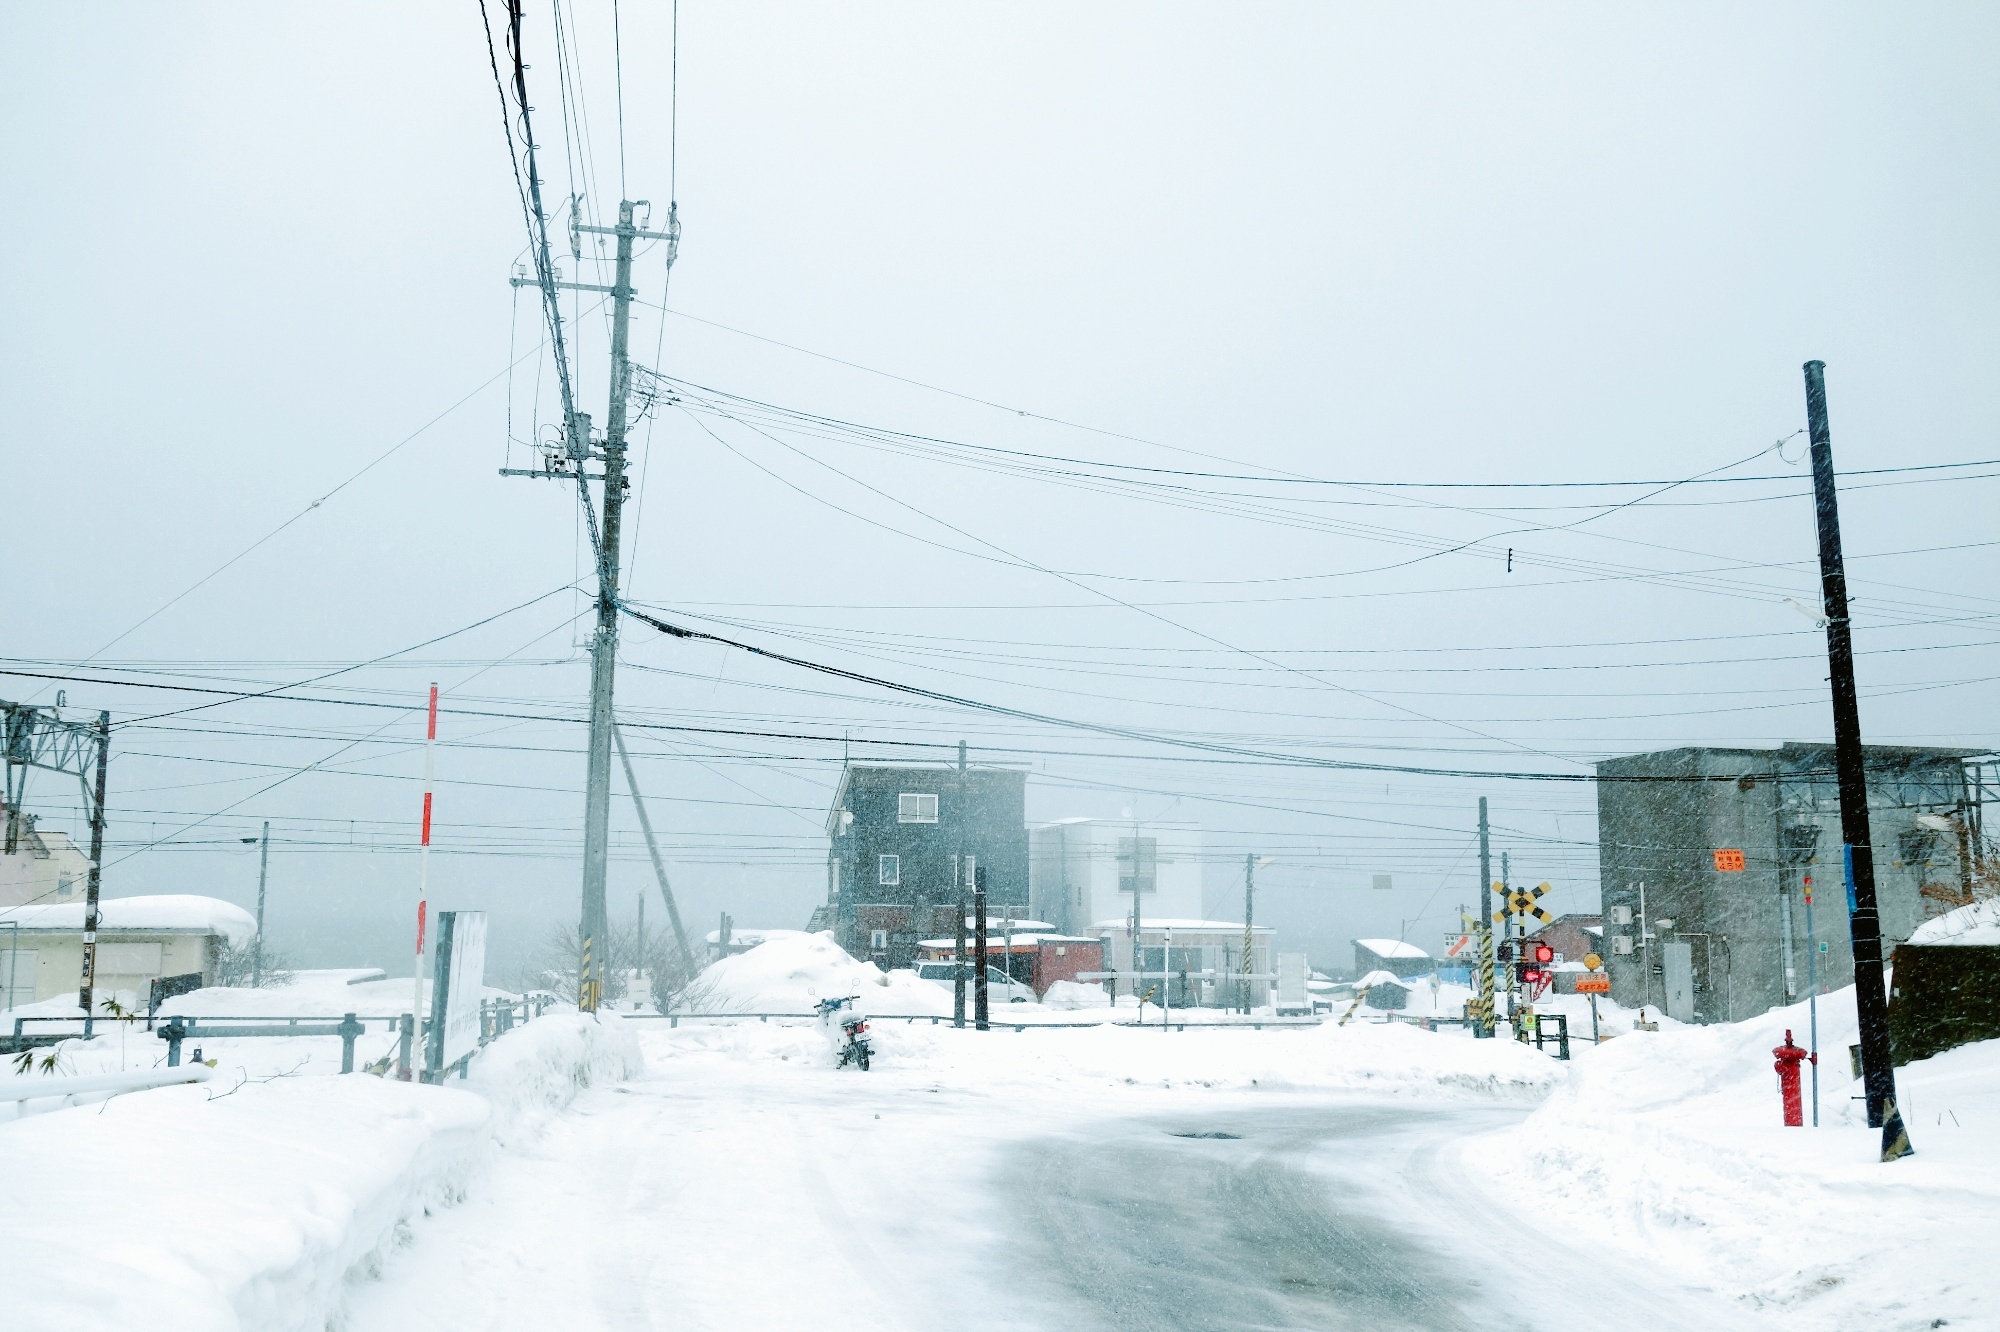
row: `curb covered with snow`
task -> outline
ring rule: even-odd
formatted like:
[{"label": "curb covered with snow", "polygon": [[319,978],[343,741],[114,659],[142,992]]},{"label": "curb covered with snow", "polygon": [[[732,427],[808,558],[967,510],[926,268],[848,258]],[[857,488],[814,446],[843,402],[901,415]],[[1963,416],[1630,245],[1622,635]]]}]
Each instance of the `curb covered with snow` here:
[{"label": "curb covered with snow", "polygon": [[285,1077],[241,1084],[171,1087],[0,1125],[0,1276],[10,1328],[114,1332],[142,1326],[157,1332],[232,1332],[244,1328],[319,1332],[338,1316],[348,1281],[369,1276],[425,1210],[457,1199],[496,1139],[569,1101],[580,1087],[635,1075],[640,1063],[637,1043],[623,1023],[553,1014],[502,1037],[474,1060],[472,1079],[439,1087],[410,1086],[363,1075]]}]

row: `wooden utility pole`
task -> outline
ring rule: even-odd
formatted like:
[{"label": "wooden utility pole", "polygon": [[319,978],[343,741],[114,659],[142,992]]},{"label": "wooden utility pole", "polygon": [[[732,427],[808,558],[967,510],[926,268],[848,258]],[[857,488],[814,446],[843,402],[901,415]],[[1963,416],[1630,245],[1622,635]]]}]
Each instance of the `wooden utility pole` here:
[{"label": "wooden utility pole", "polygon": [[1886,1162],[1911,1154],[1912,1149],[1897,1107],[1888,1022],[1879,914],[1874,876],[1865,773],[1852,654],[1851,633],[1822,362],[1815,360],[1804,364],[1819,551],[1830,675],[1837,779],[1850,906],[1850,927],[1864,1087],[1869,1125],[1882,1129],[1881,1159]]},{"label": "wooden utility pole", "polygon": [[1475,996],[1473,1008],[1473,1036],[1477,1039],[1491,1039],[1494,1034],[1495,993],[1491,864],[1487,797],[1481,797],[1479,801],[1480,889],[1478,922],[1475,927]]}]

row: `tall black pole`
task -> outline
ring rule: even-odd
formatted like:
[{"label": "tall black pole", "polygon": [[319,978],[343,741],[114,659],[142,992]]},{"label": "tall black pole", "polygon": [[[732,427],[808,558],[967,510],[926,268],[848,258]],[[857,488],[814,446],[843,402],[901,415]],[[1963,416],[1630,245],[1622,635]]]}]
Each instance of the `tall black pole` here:
[{"label": "tall black pole", "polygon": [[989,1008],[987,903],[985,866],[974,865],[974,876],[975,986],[975,1028],[982,1031],[989,1030]]},{"label": "tall black pole", "polygon": [[1872,857],[1865,774],[1852,655],[1851,636],[1822,362],[1814,360],[1804,366],[1832,700],[1836,768],[1850,896],[1850,926],[1864,1087],[1870,1127],[1883,1128],[1882,1161],[1897,1159],[1912,1151],[1897,1108],[1882,964],[1882,945]]},{"label": "tall black pole", "polygon": [[967,939],[966,918],[969,907],[961,856],[954,855],[952,863],[955,886],[954,1018],[953,1027],[961,1029],[965,1026],[967,968]]}]

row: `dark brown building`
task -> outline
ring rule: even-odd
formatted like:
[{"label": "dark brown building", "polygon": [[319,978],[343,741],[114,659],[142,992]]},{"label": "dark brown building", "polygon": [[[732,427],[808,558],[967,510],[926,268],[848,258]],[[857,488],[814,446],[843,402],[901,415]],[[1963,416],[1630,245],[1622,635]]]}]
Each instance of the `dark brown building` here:
[{"label": "dark brown building", "polygon": [[1029,899],[1028,836],[1024,815],[1026,770],[988,765],[853,763],[846,765],[829,813],[827,831],[830,840],[828,902],[836,941],[851,954],[886,967],[908,966],[918,957],[920,940],[952,935],[967,857],[984,873],[990,913],[1026,916]]}]

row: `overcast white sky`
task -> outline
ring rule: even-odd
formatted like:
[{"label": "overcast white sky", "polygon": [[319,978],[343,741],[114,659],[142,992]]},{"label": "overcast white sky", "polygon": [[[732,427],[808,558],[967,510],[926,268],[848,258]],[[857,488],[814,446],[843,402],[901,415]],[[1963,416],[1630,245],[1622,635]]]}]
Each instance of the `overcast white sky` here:
[{"label": "overcast white sky", "polygon": [[[789,408],[979,446],[1133,466],[1359,482],[1555,482],[1768,475],[1796,480],[1686,487],[1593,519],[1643,491],[1292,486],[1143,475],[1085,487],[1062,465],[1004,475],[979,467],[665,408],[643,427],[631,598],[803,656],[1038,712],[1388,763],[1562,773],[1637,748],[1827,737],[1822,639],[1785,598],[1817,598],[1802,442],[1751,458],[1804,425],[1800,362],[1827,361],[1836,460],[1844,471],[2000,458],[1988,398],[2000,335],[1995,229],[2000,17],[1990,6],[725,5],[682,4],[677,193],[685,235],[669,317],[642,310],[634,356],[685,380]],[[0,357],[5,436],[0,622],[10,669],[203,683],[296,681],[454,631],[585,576],[571,492],[494,473],[553,403],[532,309],[505,282],[525,243],[476,4],[15,6],[0,51]],[[1331,964],[1354,936],[1399,932],[1430,947],[1477,888],[1472,807],[1486,793],[1521,880],[1551,880],[1563,909],[1597,904],[1590,788],[1218,765],[1168,750],[935,708],[638,633],[629,639],[619,697],[629,720],[945,743],[1032,765],[1030,815],[1192,820],[1209,829],[1214,910],[1228,912],[1244,853],[1273,854],[1259,912]],[[232,705],[119,730],[108,890],[254,895],[255,859],[237,840],[274,821],[272,934],[306,961],[394,960],[413,888],[418,714],[280,702]],[[1843,495],[1868,741],[2000,744],[1992,467],[1944,481],[1851,477]],[[840,757],[828,744],[635,731],[635,753],[691,920],[797,926],[824,892],[822,821]],[[444,722],[434,902],[495,909],[502,954],[575,907],[583,767],[577,726],[453,713]],[[575,715],[587,682],[572,592],[308,693],[414,704],[433,677],[461,709]],[[618,103],[608,5],[569,7],[590,173],[569,153],[546,3],[533,6],[529,74],[551,200],[586,186],[602,212],[619,197]],[[669,199],[670,7],[628,2],[621,14],[626,193]],[[129,721],[201,698],[69,683],[66,704]],[[602,416],[604,327],[584,317],[575,349],[589,408]],[[614,914],[651,881],[623,807]],[[54,683],[14,676],[0,697],[53,700]],[[639,266],[649,303],[663,285],[657,251]],[[282,533],[148,618],[291,518]]]}]

